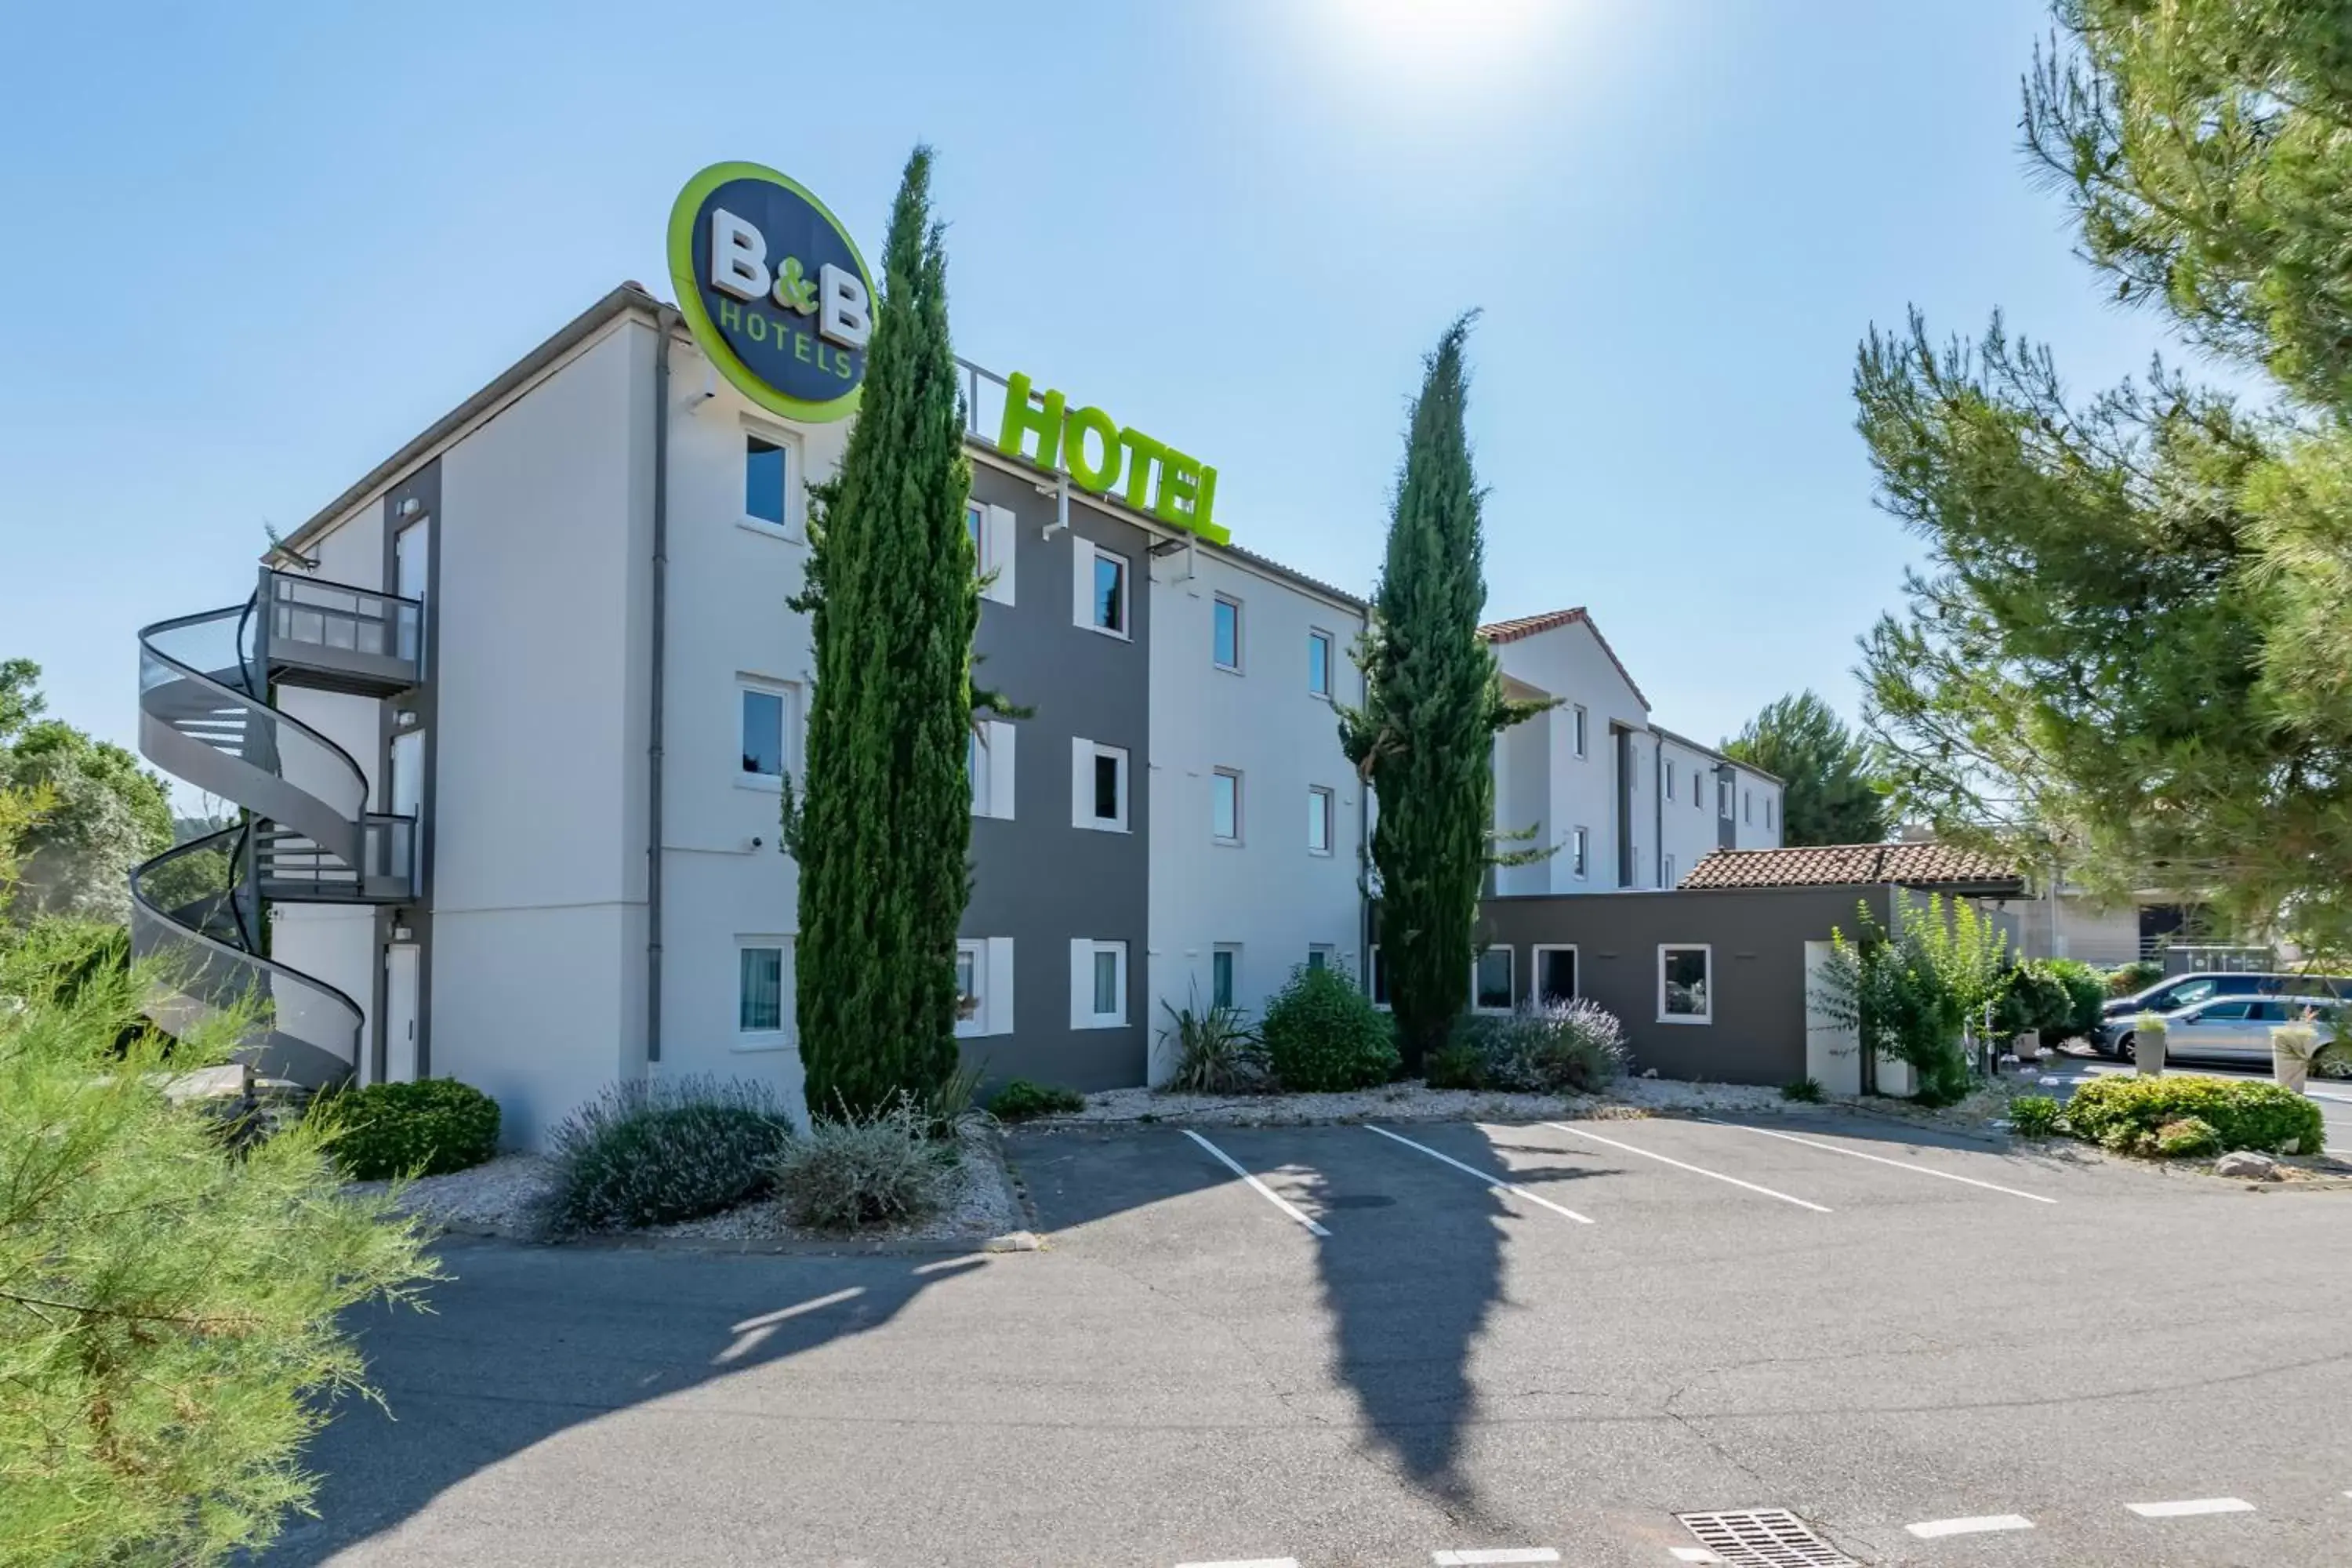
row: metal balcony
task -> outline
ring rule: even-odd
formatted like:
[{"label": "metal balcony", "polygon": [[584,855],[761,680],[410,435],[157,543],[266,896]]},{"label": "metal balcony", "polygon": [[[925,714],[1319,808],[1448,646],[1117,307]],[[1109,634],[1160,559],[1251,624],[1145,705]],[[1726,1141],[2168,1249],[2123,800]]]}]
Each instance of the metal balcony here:
[{"label": "metal balcony", "polygon": [[368,813],[362,819],[361,859],[355,866],[298,831],[274,825],[264,827],[255,837],[255,875],[260,895],[268,901],[331,902],[392,904],[410,902],[417,897],[416,833],[414,817]]},{"label": "metal balcony", "polygon": [[416,687],[422,678],[423,606],[417,601],[264,567],[261,572],[257,600],[261,620],[261,648],[271,679],[289,684],[382,697]]}]

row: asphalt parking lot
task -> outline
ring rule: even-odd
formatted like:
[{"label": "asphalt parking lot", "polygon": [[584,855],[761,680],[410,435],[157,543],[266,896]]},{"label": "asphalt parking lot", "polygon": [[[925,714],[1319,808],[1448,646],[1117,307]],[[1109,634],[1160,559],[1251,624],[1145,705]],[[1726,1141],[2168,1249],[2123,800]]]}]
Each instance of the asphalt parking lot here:
[{"label": "asphalt parking lot", "polygon": [[319,1445],[323,1520],[291,1535],[274,1561],[362,1563],[1200,1564],[1672,1563],[1709,1560],[1682,1515],[1784,1509],[1853,1561],[1883,1564],[2352,1563],[2352,1353],[2341,1329],[2352,1261],[2352,1193],[2266,1191],[2067,1154],[2023,1155],[1874,1121],[1825,1117],[1736,1125],[1691,1121],[1029,1132],[1011,1143],[1049,1245],[1038,1253],[954,1258],[755,1258],[461,1245],[433,1317],[373,1316],[367,1338],[393,1413],[346,1412]]}]

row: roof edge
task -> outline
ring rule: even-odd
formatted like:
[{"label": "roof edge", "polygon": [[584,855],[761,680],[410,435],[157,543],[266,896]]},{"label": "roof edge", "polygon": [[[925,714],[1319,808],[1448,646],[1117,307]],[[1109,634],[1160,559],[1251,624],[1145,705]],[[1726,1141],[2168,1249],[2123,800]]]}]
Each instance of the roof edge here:
[{"label": "roof edge", "polygon": [[1676,744],[1699,752],[1785,787],[1786,780],[1780,776],[1747,762],[1731,757],[1717,748],[1709,746],[1654,723],[1650,728],[1659,736]]}]

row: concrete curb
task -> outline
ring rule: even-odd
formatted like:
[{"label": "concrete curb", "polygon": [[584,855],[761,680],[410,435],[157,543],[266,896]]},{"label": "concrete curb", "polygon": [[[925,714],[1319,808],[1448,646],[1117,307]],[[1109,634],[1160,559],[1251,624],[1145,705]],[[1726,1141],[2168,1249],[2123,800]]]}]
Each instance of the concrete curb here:
[{"label": "concrete curb", "polygon": [[563,1249],[691,1253],[795,1257],[839,1257],[878,1256],[941,1257],[1044,1251],[1044,1240],[1031,1230],[1018,1230],[988,1237],[911,1238],[719,1238],[629,1233],[603,1234],[551,1238],[507,1227],[442,1226],[436,1237]]}]

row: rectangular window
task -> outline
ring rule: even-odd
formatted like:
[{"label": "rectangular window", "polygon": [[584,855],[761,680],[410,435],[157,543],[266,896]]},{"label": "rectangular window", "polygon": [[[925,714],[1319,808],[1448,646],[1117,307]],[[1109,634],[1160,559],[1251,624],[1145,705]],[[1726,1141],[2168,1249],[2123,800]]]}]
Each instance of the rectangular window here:
[{"label": "rectangular window", "polygon": [[972,814],[977,816],[990,816],[990,761],[988,742],[980,731],[976,730],[968,734],[967,768]]},{"label": "rectangular window", "polygon": [[1219,843],[1238,844],[1240,840],[1240,801],[1241,777],[1237,772],[1221,769],[1213,772],[1213,837]]},{"label": "rectangular window", "polygon": [[1078,544],[1079,587],[1083,610],[1082,624],[1106,634],[1124,637],[1129,636],[1128,564],[1125,559],[1080,538]]},{"label": "rectangular window", "polygon": [[1235,980],[1240,950],[1236,944],[1220,944],[1212,951],[1212,1006],[1219,1008],[1234,1008],[1236,988]]},{"label": "rectangular window", "polygon": [[1307,846],[1311,854],[1327,855],[1331,854],[1334,796],[1331,789],[1311,785],[1308,791]]},{"label": "rectangular window", "polygon": [[987,513],[983,503],[968,500],[965,508],[965,522],[972,551],[976,573],[983,573],[987,570],[986,529]]},{"label": "rectangular window", "polygon": [[787,455],[785,447],[759,436],[745,435],[745,517],[778,529],[785,527]]},{"label": "rectangular window", "polygon": [[1711,947],[1704,944],[1662,944],[1659,949],[1658,1021],[1675,1023],[1706,1023],[1711,1021]]},{"label": "rectangular window", "polygon": [[1569,842],[1571,875],[1578,879],[1586,879],[1589,874],[1589,830],[1581,826],[1571,828]]},{"label": "rectangular window", "polygon": [[1754,819],[1753,809],[1753,795],[1751,791],[1742,791],[1742,821],[1752,825]]},{"label": "rectangular window", "polygon": [[1663,859],[1661,884],[1662,888],[1672,889],[1676,885],[1676,870],[1675,857],[1667,854]]},{"label": "rectangular window", "polygon": [[985,1027],[984,993],[987,971],[986,943],[980,941],[959,941],[956,952],[956,973],[957,993],[956,1032],[959,1036],[982,1034]]},{"label": "rectangular window", "polygon": [[1719,817],[1727,820],[1733,816],[1732,798],[1732,786],[1728,779],[1718,779],[1717,797]]},{"label": "rectangular window", "polygon": [[1774,801],[1769,795],[1765,800],[1764,814],[1764,825],[1769,831],[1774,827]]},{"label": "rectangular window", "polygon": [[1661,775],[1664,798],[1670,802],[1676,799],[1676,772],[1674,761],[1670,758],[1664,758],[1661,763]]},{"label": "rectangular window", "polygon": [[1328,699],[1332,695],[1331,676],[1332,639],[1328,634],[1318,630],[1309,632],[1307,652],[1308,674],[1308,689],[1312,695]]},{"label": "rectangular window", "polygon": [[1577,758],[1585,758],[1588,754],[1588,713],[1584,706],[1579,705],[1572,709],[1571,732],[1573,753]]},{"label": "rectangular window", "polygon": [[1072,942],[1072,1028],[1120,1027],[1127,1022],[1127,944],[1123,942],[1079,939]]},{"label": "rectangular window", "polygon": [[[1074,736],[1072,745],[1072,826],[1103,831],[1128,831],[1129,825],[1129,756],[1127,751]],[[1006,726],[1008,731],[1017,731],[1018,726]]]},{"label": "rectangular window", "polygon": [[739,678],[739,780],[745,783],[772,786],[791,769],[795,690],[788,685],[753,681],[751,678]]},{"label": "rectangular window", "polygon": [[1382,964],[1380,945],[1372,944],[1369,954],[1368,992],[1376,1008],[1386,1010],[1390,1005],[1387,977]]},{"label": "rectangular window", "polygon": [[1574,999],[1577,995],[1578,948],[1573,945],[1538,945],[1533,949],[1535,968],[1534,981],[1536,1000],[1547,1004],[1558,1004]]},{"label": "rectangular window", "polygon": [[1507,1013],[1512,1010],[1514,993],[1514,951],[1507,945],[1486,948],[1474,958],[1472,994],[1473,1011],[1486,1014]]},{"label": "rectangular window", "polygon": [[1123,825],[1125,817],[1125,753],[1107,748],[1098,748],[1094,761],[1093,780],[1093,815],[1097,822]]},{"label": "rectangular window", "polygon": [[783,952],[782,945],[745,944],[739,946],[739,1035],[776,1035],[783,1028]]},{"label": "rectangular window", "polygon": [[1219,668],[1238,672],[1241,667],[1240,631],[1241,607],[1238,602],[1221,595],[1213,601],[1213,660]]},{"label": "rectangular window", "polygon": [[1307,965],[1309,969],[1319,970],[1330,968],[1336,957],[1336,950],[1328,944],[1311,944],[1308,952]]}]

